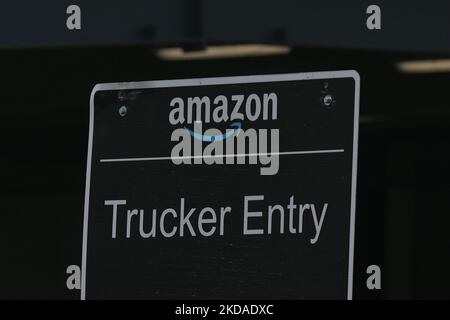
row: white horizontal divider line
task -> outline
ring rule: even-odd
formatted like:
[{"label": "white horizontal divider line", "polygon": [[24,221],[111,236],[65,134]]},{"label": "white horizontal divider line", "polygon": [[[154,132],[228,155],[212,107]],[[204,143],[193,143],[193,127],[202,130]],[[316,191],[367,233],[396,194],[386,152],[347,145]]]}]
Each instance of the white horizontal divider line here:
[{"label": "white horizontal divider line", "polygon": [[276,152],[263,153],[233,154],[209,155],[184,156],[180,157],[153,157],[131,158],[102,159],[101,158],[100,163],[121,162],[151,161],[170,160],[180,160],[202,158],[219,158],[226,157],[224,158],[233,157],[246,157],[244,156],[253,157],[257,156],[290,155],[298,155],[319,154],[336,153],[340,153],[344,152],[344,149],[330,149],[326,150],[316,150],[298,151]]}]

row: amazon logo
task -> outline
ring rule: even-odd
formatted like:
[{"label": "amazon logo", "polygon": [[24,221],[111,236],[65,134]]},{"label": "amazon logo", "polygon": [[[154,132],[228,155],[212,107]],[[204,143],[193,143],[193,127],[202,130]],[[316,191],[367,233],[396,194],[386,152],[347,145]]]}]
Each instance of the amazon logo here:
[{"label": "amazon logo", "polygon": [[[270,93],[243,95],[218,95],[213,98],[206,96],[186,97],[188,98],[176,97],[170,100],[169,122],[174,128],[171,135],[171,141],[175,143],[172,149],[171,156],[172,161],[175,165],[192,164],[220,165],[259,164],[261,175],[272,175],[278,173],[279,129],[256,129],[251,127],[251,123],[260,120],[269,121],[277,119],[277,96],[275,92]],[[243,126],[244,120],[246,124],[245,130]]]}]

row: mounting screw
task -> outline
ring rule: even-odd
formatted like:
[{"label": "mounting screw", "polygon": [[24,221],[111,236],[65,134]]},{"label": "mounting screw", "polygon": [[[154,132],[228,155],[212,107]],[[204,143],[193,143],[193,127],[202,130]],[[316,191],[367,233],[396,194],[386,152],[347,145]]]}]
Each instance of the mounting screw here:
[{"label": "mounting screw", "polygon": [[334,101],[332,96],[329,94],[328,94],[323,97],[323,102],[324,106],[329,107],[333,104]]},{"label": "mounting screw", "polygon": [[119,115],[123,117],[127,114],[127,107],[125,106],[121,106],[119,109]]}]

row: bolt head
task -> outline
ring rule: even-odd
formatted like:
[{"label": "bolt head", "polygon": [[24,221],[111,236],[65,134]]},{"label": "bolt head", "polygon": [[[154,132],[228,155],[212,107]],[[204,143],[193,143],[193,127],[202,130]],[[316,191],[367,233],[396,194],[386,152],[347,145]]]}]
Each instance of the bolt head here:
[{"label": "bolt head", "polygon": [[127,107],[125,106],[121,106],[119,109],[119,115],[123,117],[124,116],[127,114]]},{"label": "bolt head", "polygon": [[323,103],[326,107],[330,107],[333,103],[333,97],[329,94],[328,94],[323,97]]}]

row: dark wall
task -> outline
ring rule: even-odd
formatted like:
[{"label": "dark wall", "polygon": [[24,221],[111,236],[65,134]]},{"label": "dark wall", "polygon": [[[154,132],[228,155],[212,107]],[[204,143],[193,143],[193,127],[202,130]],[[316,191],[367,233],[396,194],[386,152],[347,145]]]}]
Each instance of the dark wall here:
[{"label": "dark wall", "polygon": [[[216,43],[280,43],[299,46],[329,46],[344,48],[409,51],[431,51],[448,53],[450,49],[448,38],[450,3],[446,0],[423,1],[419,0],[347,0],[343,3],[332,0],[313,1],[309,0],[233,0],[221,1],[199,0],[130,0],[126,1],[96,0],[62,0],[58,1],[44,0],[33,2],[25,0],[8,1],[4,9],[0,11],[0,48],[24,48],[117,45],[198,45]],[[80,30],[71,31],[66,28],[66,9],[71,3],[81,7],[82,26]],[[375,4],[381,8],[382,30],[371,31],[366,27],[367,7]]]}]

